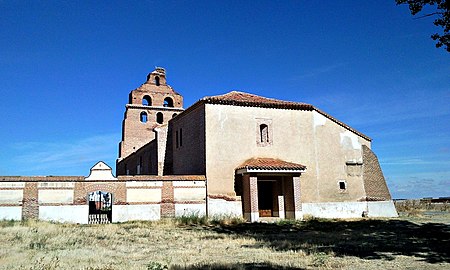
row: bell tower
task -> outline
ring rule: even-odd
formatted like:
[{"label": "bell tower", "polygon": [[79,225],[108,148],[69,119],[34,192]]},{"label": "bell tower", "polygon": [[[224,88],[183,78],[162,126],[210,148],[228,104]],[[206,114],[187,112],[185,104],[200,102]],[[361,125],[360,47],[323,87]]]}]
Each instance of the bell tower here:
[{"label": "bell tower", "polygon": [[136,89],[131,91],[129,95],[129,99],[124,116],[122,124],[122,139],[119,145],[119,155],[118,162],[125,158],[156,138],[153,129],[167,124],[169,120],[184,110],[183,107],[183,97],[174,90],[166,81],[166,73],[164,68],[156,66],[155,70],[148,74],[146,82]]}]

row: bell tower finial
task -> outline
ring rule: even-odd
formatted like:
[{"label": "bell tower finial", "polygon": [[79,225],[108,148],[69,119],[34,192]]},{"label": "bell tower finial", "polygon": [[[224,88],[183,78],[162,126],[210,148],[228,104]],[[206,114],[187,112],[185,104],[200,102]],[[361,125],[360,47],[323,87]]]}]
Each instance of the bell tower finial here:
[{"label": "bell tower finial", "polygon": [[164,68],[155,66],[155,70],[149,73],[147,77],[147,81],[139,87],[131,91],[129,95],[129,101],[126,107],[125,115],[122,126],[122,140],[119,147],[119,159],[125,158],[154,139],[155,137],[153,130],[156,127],[166,125],[171,118],[183,111],[183,97],[174,90],[166,81],[166,72]]},{"label": "bell tower finial", "polygon": [[158,86],[162,85],[166,85],[166,70],[162,67],[155,67],[155,70],[148,74],[147,77],[147,84],[154,84]]}]

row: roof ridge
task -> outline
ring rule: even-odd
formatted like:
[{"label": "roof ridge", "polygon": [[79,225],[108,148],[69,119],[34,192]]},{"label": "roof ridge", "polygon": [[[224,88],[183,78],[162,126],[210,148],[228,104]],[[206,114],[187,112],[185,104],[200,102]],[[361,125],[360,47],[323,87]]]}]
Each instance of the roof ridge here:
[{"label": "roof ridge", "polygon": [[[251,93],[235,90],[234,90],[227,93],[219,95],[211,96],[206,96],[199,100],[210,102],[224,101],[231,102],[237,102],[254,103],[256,104],[263,103],[261,104],[270,102],[279,105],[292,105],[313,106],[307,103],[295,101],[290,101],[274,98],[266,97],[259,95]],[[259,99],[260,100],[238,100],[240,98],[232,95],[242,95],[243,97]]]}]

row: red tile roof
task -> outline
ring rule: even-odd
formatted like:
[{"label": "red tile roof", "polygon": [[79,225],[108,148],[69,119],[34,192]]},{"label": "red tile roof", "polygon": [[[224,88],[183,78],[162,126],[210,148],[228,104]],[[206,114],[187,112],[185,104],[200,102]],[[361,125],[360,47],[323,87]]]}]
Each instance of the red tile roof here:
[{"label": "red tile roof", "polygon": [[223,95],[204,97],[202,100],[210,104],[236,105],[239,106],[262,107],[275,108],[302,110],[311,110],[314,108],[312,105],[304,103],[288,101],[284,101],[270,98],[263,97],[256,95],[237,91],[233,91]]},{"label": "red tile roof", "polygon": [[206,180],[206,176],[204,175],[166,175],[162,176],[152,175],[136,175],[132,176],[126,175],[119,175],[117,180],[128,181],[202,181]]},{"label": "red tile roof", "polygon": [[236,168],[236,170],[244,169],[259,170],[305,170],[306,166],[305,165],[289,162],[278,159],[270,158],[253,158],[246,160],[246,161]]},{"label": "red tile roof", "polygon": [[[95,180],[90,182],[113,182],[136,181],[202,181],[206,180],[206,175],[166,175],[162,176],[152,175],[138,175],[132,176],[122,175],[117,177],[117,180],[113,179],[109,180]],[[86,181],[84,176],[0,176],[0,182],[58,182],[84,182],[88,183],[90,181]]]},{"label": "red tile roof", "polygon": [[85,177],[83,176],[0,176],[0,182],[4,181],[7,182],[49,182],[53,181],[58,182],[69,182],[84,181]]}]

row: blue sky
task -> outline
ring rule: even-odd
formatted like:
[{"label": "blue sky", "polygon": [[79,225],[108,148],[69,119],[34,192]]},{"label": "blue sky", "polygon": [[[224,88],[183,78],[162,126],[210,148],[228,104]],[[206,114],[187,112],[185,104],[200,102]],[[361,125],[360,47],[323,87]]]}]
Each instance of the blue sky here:
[{"label": "blue sky", "polygon": [[430,35],[439,30],[432,25],[433,18],[414,20],[406,6],[396,6],[394,1],[122,1],[0,1],[0,118],[2,150],[0,154],[0,175],[88,175],[90,168],[100,159],[114,167],[121,131],[121,123],[129,92],[144,82],[147,74],[157,66],[166,67],[168,83],[185,97],[185,108],[204,96],[221,94],[234,89],[274,98],[310,103],[373,138],[372,148],[378,156],[393,197],[398,198],[415,198],[429,196],[450,196],[450,54],[443,49],[436,49]]}]

